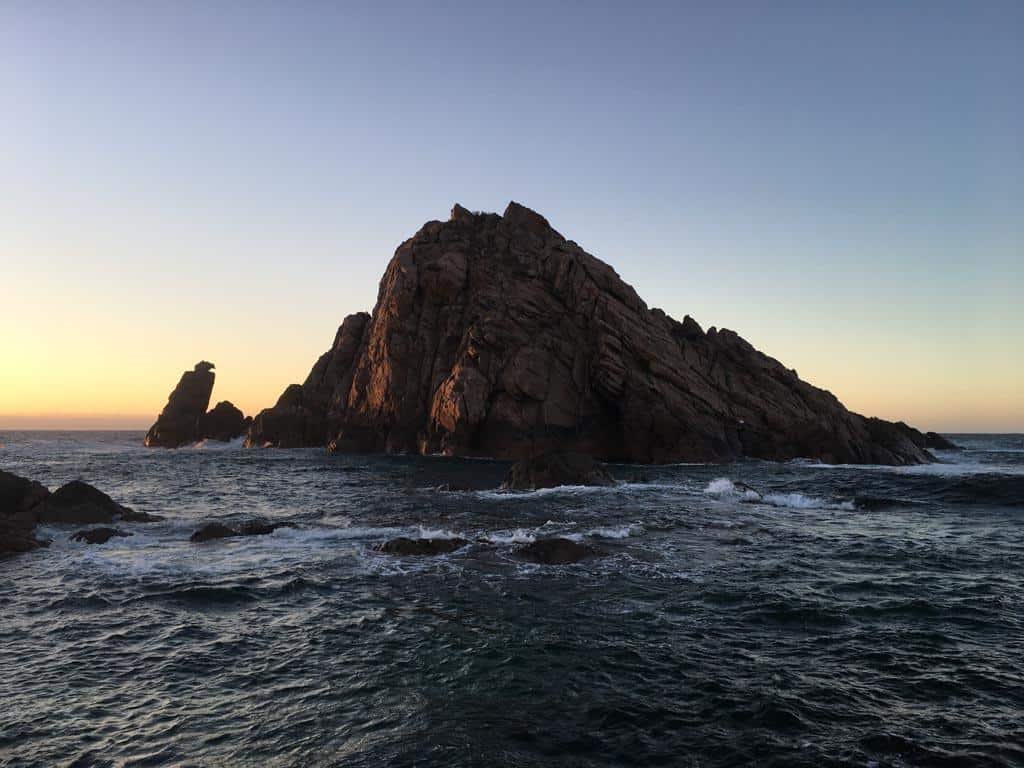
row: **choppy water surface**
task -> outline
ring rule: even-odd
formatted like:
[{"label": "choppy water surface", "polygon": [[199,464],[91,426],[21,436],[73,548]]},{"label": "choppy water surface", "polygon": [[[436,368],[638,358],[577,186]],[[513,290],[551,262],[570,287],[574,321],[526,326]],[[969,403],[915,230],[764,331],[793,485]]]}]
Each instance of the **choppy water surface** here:
[{"label": "choppy water surface", "polygon": [[[55,486],[81,477],[137,509],[166,516],[163,524],[122,526],[136,535],[100,547],[68,543],[70,529],[48,528],[51,548],[0,561],[0,763],[14,765],[732,765],[1024,765],[1024,437],[963,436],[964,452],[943,454],[943,464],[905,469],[746,462],[723,466],[615,467],[624,484],[614,489],[563,489],[525,494],[495,493],[507,464],[489,461],[326,455],[320,451],[246,451],[236,445],[167,451],[141,449],[141,433],[0,433],[0,467]],[[524,565],[510,556],[515,543],[546,535],[577,536],[606,550],[607,558],[561,567]],[[295,520],[300,526],[267,536],[192,545],[187,537],[201,522],[255,518]],[[414,559],[375,554],[370,546],[395,535],[457,535],[477,542],[446,557]],[[454,494],[433,489],[444,482],[468,483],[475,491]]]}]

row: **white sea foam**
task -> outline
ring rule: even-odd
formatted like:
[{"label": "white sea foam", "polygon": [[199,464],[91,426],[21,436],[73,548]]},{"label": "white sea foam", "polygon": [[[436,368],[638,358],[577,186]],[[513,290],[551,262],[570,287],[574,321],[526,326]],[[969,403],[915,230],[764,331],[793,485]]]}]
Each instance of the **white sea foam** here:
[{"label": "white sea foam", "polygon": [[446,529],[431,529],[420,525],[418,528],[418,538],[427,539],[444,539],[448,540],[458,538],[465,538],[459,534]]},{"label": "white sea foam", "polygon": [[536,542],[536,535],[530,531],[520,528],[509,532],[498,532],[485,536],[486,540],[499,545],[522,544]]},{"label": "white sea foam", "polygon": [[615,527],[600,527],[589,530],[585,535],[589,536],[608,539],[623,539],[635,534],[642,530],[641,526],[634,524]]},{"label": "white sea foam", "polygon": [[719,478],[710,482],[705,489],[706,494],[719,499],[731,499],[742,503],[761,504],[777,507],[800,509],[822,509],[855,510],[853,500],[836,502],[796,492],[788,493],[770,493],[764,494],[742,483],[738,483],[728,478]]}]

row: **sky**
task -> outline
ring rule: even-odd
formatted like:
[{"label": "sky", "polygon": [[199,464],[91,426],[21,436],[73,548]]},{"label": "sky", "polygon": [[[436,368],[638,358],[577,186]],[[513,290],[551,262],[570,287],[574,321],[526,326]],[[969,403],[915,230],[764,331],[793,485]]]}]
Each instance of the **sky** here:
[{"label": "sky", "polygon": [[613,266],[651,306],[737,332],[855,410],[944,432],[1024,430],[1024,2],[559,2],[57,2],[5,0],[0,9],[0,428],[146,428],[183,371],[204,358],[218,366],[214,400],[230,399],[249,414],[271,405],[288,383],[302,381],[346,314],[372,309],[380,277],[395,248],[429,219],[445,219],[454,203],[499,213],[512,198],[544,214],[558,230]]}]

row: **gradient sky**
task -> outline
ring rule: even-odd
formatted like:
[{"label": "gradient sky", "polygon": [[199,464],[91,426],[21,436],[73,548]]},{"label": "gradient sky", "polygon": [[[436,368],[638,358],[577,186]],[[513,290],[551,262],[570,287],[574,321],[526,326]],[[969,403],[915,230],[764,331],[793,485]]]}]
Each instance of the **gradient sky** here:
[{"label": "gradient sky", "polygon": [[286,384],[302,380],[346,313],[373,307],[379,279],[395,247],[428,219],[445,218],[453,203],[498,212],[513,198],[545,214],[557,229],[615,267],[653,307],[731,328],[858,411],[946,431],[1024,431],[1024,2],[474,3],[49,2],[5,0],[0,15],[0,427],[148,427],[182,371],[204,357],[218,365],[214,400],[230,399],[249,413],[272,404]]}]

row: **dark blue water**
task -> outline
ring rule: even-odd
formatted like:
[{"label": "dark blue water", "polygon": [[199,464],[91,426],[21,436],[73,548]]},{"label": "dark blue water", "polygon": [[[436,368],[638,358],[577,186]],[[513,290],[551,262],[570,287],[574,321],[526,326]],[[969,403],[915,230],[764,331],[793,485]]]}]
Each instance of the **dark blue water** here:
[{"label": "dark blue water", "polygon": [[[575,765],[854,765],[905,766],[1024,765],[1024,436],[957,437],[969,450],[943,454],[944,464],[900,469],[746,462],[723,466],[615,467],[620,479],[647,479],[611,489],[569,489],[514,495],[494,492],[507,465],[488,461],[327,455],[317,450],[247,451],[235,446],[157,452],[140,448],[141,433],[0,433],[0,467],[55,486],[81,477],[135,508],[167,517],[162,524],[122,526],[136,534],[99,547],[68,543],[71,529],[45,528],[51,548],[0,561],[0,765]],[[568,567],[523,565],[511,556],[514,542],[566,534],[604,548],[608,557]],[[456,535],[486,540],[441,558],[406,559],[373,553],[370,546],[395,535]],[[267,536],[192,545],[187,537],[202,522],[256,517],[295,521],[301,526]],[[449,481],[471,484],[473,493],[446,493],[432,488]],[[750,493],[726,480],[746,482],[762,495]]]}]

